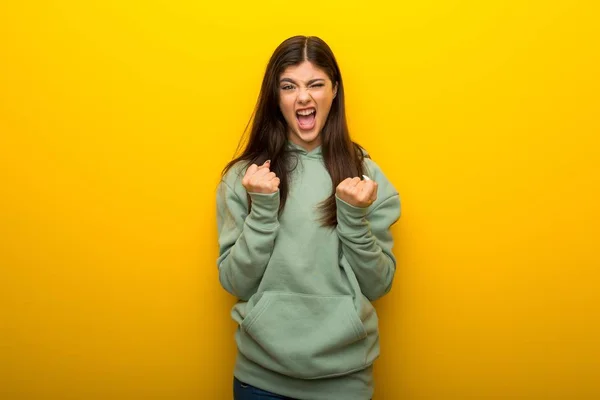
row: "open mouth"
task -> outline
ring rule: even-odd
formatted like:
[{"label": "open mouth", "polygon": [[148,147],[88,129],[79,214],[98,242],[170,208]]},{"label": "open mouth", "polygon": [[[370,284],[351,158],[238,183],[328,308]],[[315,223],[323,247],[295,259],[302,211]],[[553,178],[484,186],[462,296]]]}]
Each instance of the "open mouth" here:
[{"label": "open mouth", "polygon": [[303,130],[310,130],[314,128],[316,119],[316,108],[307,108],[309,109],[297,110],[296,115],[299,127]]}]

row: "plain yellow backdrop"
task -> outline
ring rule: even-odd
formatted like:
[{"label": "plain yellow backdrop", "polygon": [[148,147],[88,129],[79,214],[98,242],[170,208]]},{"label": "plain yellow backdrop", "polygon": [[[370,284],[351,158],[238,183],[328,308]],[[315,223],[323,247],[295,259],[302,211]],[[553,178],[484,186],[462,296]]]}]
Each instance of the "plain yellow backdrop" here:
[{"label": "plain yellow backdrop", "polygon": [[376,400],[551,399],[600,399],[600,99],[600,11],[595,1],[440,1],[231,2],[106,0],[102,1],[5,1],[0,4],[0,397],[4,400],[31,399],[131,400],[138,399],[230,399],[234,356],[233,325],[228,312],[234,300],[219,287],[216,263],[215,189],[221,168],[230,159],[251,114],[268,57],[281,40],[296,34],[320,35],[334,49],[345,79],[352,137],[367,148],[402,194],[403,216],[394,229],[398,267],[393,291],[376,304],[381,318],[382,355],[376,363]]}]

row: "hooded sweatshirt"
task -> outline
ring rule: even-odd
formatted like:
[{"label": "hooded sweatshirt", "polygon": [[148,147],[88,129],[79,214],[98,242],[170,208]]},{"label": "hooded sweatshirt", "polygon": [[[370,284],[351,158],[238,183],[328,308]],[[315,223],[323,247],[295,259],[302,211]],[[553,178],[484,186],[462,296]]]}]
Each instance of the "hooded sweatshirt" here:
[{"label": "hooded sweatshirt", "polygon": [[367,208],[355,207],[336,197],[337,227],[323,227],[319,221],[322,214],[317,206],[333,192],[331,178],[323,162],[321,146],[309,152],[289,141],[287,150],[293,152],[297,163],[290,177],[288,197],[283,212],[278,216],[279,192],[271,194],[250,193],[251,207],[248,213],[247,193],[241,182],[245,171],[242,164],[235,165],[221,180],[217,194],[217,217],[219,250],[218,265],[220,282],[224,289],[239,299],[232,310],[232,317],[239,325],[235,335],[238,351],[233,375],[240,380],[261,389],[297,399],[316,400],[369,400],[373,393],[373,363],[379,354],[378,318],[372,302],[390,291],[397,262],[392,252],[393,242],[390,227],[400,218],[400,202],[398,192],[371,158],[365,158],[365,173],[378,184],[377,200]]}]

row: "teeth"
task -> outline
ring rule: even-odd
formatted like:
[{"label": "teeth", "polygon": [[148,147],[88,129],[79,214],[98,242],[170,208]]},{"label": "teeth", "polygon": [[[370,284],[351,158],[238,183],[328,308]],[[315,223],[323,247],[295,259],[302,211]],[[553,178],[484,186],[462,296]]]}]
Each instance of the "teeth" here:
[{"label": "teeth", "polygon": [[309,115],[315,112],[315,109],[308,109],[306,110],[301,110],[297,111],[297,114],[302,115],[304,116]]}]

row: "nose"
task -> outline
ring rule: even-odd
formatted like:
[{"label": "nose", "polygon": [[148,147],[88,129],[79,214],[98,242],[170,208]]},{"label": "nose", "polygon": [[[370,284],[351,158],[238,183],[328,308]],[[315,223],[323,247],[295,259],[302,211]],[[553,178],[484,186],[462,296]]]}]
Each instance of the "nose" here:
[{"label": "nose", "polygon": [[303,88],[305,89],[300,89],[299,93],[298,94],[297,101],[302,104],[305,104],[309,102],[310,100],[311,99],[307,89]]}]

